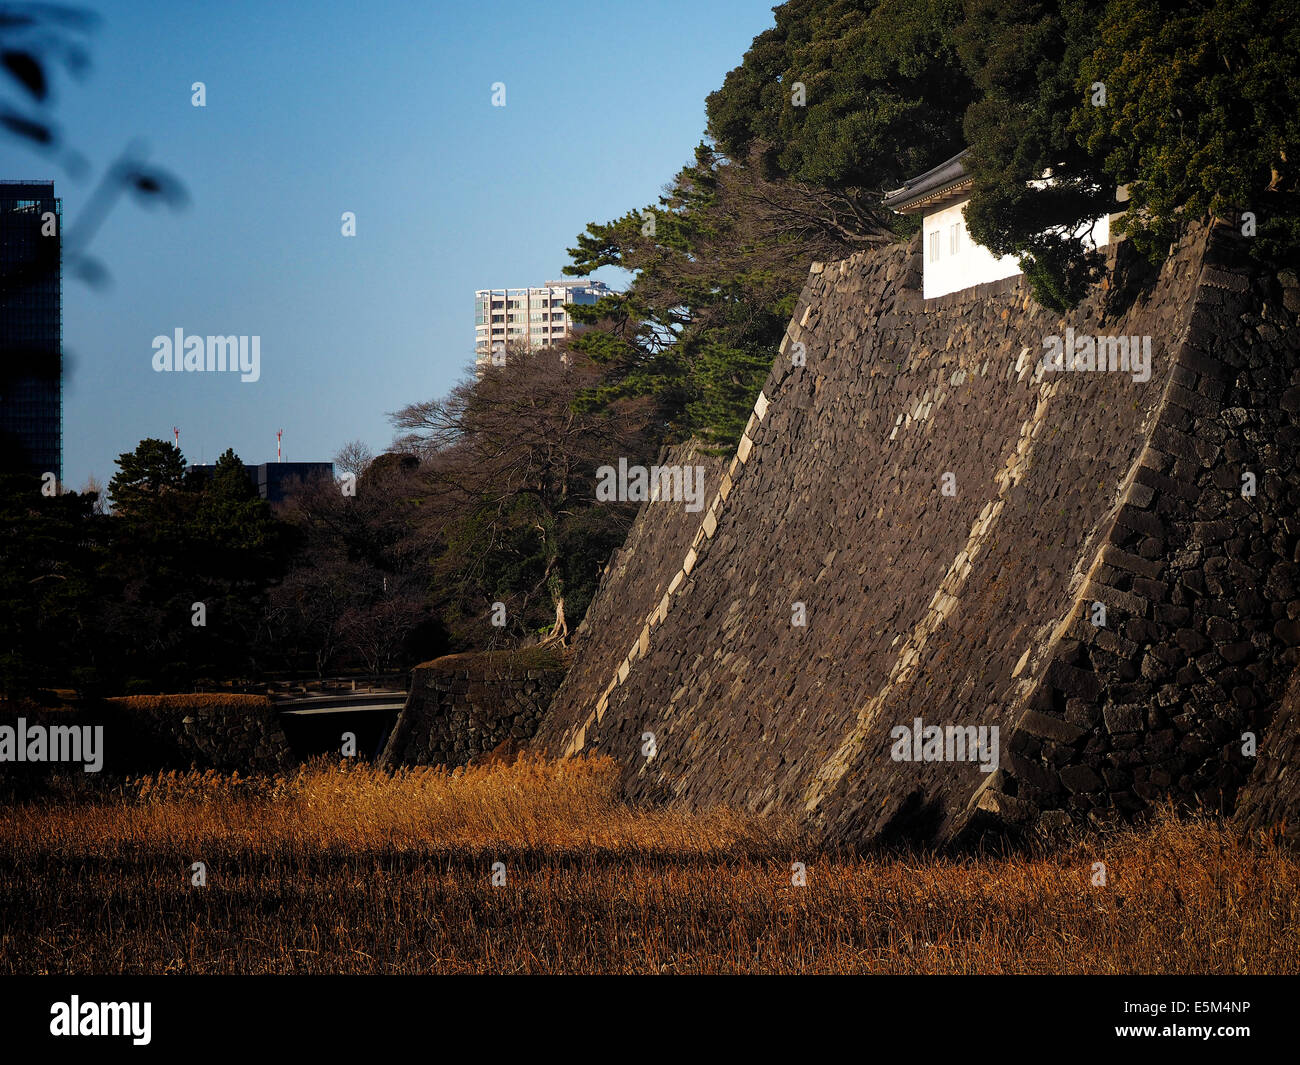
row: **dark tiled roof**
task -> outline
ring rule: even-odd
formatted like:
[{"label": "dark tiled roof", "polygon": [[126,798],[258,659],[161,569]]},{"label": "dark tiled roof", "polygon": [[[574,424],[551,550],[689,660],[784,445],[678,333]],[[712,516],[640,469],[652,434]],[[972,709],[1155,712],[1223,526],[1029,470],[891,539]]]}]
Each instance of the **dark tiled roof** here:
[{"label": "dark tiled roof", "polygon": [[888,193],[882,201],[885,207],[904,213],[928,203],[940,200],[952,192],[964,191],[970,180],[962,161],[969,149],[964,149],[951,158],[924,173],[906,181],[903,186]]}]

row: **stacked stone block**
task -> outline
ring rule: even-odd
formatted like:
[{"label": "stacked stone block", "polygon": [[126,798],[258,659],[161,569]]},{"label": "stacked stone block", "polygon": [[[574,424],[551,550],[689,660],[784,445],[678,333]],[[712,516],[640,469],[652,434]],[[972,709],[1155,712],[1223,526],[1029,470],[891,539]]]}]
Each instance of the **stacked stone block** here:
[{"label": "stacked stone block", "polygon": [[[30,725],[103,727],[104,774],[112,775],[195,768],[247,772],[276,772],[295,764],[275,707],[266,696],[197,693],[109,698],[76,709],[54,710],[29,708],[0,714],[0,724],[14,726],[20,716]],[[50,775],[53,767],[46,764],[0,762],[0,774],[39,778]]]},{"label": "stacked stone block", "polygon": [[[641,603],[609,644],[594,627],[536,740],[554,754],[599,750],[623,762],[627,795],[704,806],[719,802],[805,814],[833,839],[855,843],[904,837],[945,842],[985,831],[1142,817],[1163,797],[1228,811],[1255,764],[1240,750],[1244,731],[1277,748],[1268,727],[1295,658],[1296,466],[1297,367],[1294,279],[1253,271],[1225,231],[1194,229],[1145,288],[1129,282],[1133,264],[1120,245],[1105,285],[1064,318],[1037,307],[1019,277],[927,302],[920,296],[920,242],[813,268],[748,427],[720,488],[678,559],[659,554],[605,581],[591,616],[615,616],[621,603]],[[996,774],[967,763],[894,761],[890,729],[920,717],[928,723],[998,726],[1003,753]],[[1044,336],[1078,333],[1153,337],[1153,373],[1146,383],[1118,373],[1043,373]],[[651,543],[667,519],[680,543],[680,518],[647,505],[633,535]],[[1256,474],[1257,495],[1242,496],[1242,473]],[[792,625],[792,604],[804,604],[807,626]],[[1093,603],[1106,606],[1105,625],[1093,625]],[[956,480],[955,497],[939,491],[946,473]]]},{"label": "stacked stone block", "polygon": [[446,656],[415,668],[408,698],[378,763],[391,768],[406,765],[429,765],[460,766],[510,740],[522,747],[535,733],[539,723],[566,672],[567,664],[559,653],[537,648],[521,651],[504,651]]}]

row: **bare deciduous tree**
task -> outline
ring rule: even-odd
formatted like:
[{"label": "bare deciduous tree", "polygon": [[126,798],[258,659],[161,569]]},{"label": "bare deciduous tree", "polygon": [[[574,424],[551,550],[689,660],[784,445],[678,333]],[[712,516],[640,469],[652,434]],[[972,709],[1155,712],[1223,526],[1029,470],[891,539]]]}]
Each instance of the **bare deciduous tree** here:
[{"label": "bare deciduous tree", "polygon": [[[553,614],[549,637],[561,641],[567,637],[565,567],[574,545],[563,543],[565,526],[579,512],[593,507],[596,472],[602,465],[616,465],[620,457],[639,462],[648,450],[647,404],[630,403],[602,412],[578,412],[574,406],[579,393],[600,383],[600,370],[589,359],[560,345],[536,349],[511,344],[502,364],[481,367],[477,376],[460,382],[446,398],[414,403],[390,415],[399,435],[394,448],[419,456],[429,499],[427,519],[431,533],[445,544],[439,576],[460,586],[467,604],[478,600],[486,614],[492,596],[511,594],[515,603],[512,616],[526,619],[531,609],[548,598]],[[609,515],[625,529],[630,521],[631,507]]]},{"label": "bare deciduous tree", "polygon": [[337,470],[346,473],[350,473],[359,478],[367,469],[374,460],[374,454],[367,444],[360,440],[353,440],[343,444],[333,458],[333,462]]}]

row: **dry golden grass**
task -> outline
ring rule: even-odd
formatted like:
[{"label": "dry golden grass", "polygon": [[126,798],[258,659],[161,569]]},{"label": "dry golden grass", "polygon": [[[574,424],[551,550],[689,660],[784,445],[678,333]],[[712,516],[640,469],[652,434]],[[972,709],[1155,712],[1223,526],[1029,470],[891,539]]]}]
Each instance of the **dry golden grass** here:
[{"label": "dry golden grass", "polygon": [[[630,808],[617,799],[617,767],[609,760],[525,761],[461,771],[409,770],[390,775],[365,767],[309,766],[288,777],[254,778],[197,773],[160,775],[91,799],[53,798],[0,811],[0,972],[593,972],[1168,973],[1295,972],[1300,964],[1300,859],[1269,839],[1243,841],[1212,820],[1173,820],[1037,853],[957,858],[910,854],[858,858],[817,852],[790,824],[719,809],[702,814]],[[206,862],[208,886],[191,887],[190,865]],[[807,864],[807,887],[791,885],[791,863]],[[1092,887],[1095,861],[1106,864],[1107,886]],[[492,887],[491,866],[505,863],[507,884]]]}]

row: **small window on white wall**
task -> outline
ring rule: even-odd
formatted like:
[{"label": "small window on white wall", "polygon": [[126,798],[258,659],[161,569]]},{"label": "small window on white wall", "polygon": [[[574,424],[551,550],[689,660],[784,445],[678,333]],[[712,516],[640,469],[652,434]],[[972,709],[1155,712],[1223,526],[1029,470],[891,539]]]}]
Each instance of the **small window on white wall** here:
[{"label": "small window on white wall", "polygon": [[930,247],[929,260],[932,262],[939,260],[940,237],[940,233],[937,231],[931,233],[930,238]]},{"label": "small window on white wall", "polygon": [[950,228],[950,253],[956,255],[960,250],[960,223],[955,223]]}]

